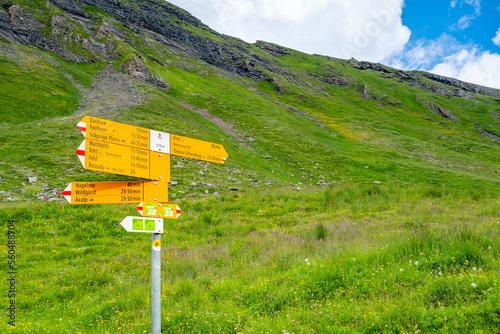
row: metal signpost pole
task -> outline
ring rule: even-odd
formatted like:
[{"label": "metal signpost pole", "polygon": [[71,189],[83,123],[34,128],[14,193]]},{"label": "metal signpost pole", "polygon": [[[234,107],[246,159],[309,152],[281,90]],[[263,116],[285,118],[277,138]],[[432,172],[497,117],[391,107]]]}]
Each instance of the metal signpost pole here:
[{"label": "metal signpost pole", "polygon": [[160,233],[152,233],[151,236],[151,327],[151,334],[161,334],[161,244]]}]

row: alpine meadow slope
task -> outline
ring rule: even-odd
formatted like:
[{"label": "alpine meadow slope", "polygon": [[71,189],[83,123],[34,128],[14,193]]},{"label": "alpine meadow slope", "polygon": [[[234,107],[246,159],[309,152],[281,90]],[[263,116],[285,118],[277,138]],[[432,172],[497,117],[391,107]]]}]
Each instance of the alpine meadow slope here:
[{"label": "alpine meadow slope", "polygon": [[[118,224],[126,215],[137,215],[133,205],[70,206],[60,194],[69,182],[135,180],[121,176],[83,170],[75,152],[83,138],[76,124],[86,115],[222,144],[230,155],[223,166],[172,156],[169,196],[185,213],[167,227],[162,239],[162,333],[423,333],[500,332],[499,254],[500,132],[500,91],[428,73],[402,71],[379,64],[307,54],[263,41],[252,44],[216,32],[185,11],[162,0],[14,0],[0,2],[0,213],[3,235],[7,235],[9,221],[16,223],[19,274],[16,328],[1,320],[0,332],[97,333],[149,333],[149,250],[145,237],[125,232]],[[6,237],[0,244],[2,255],[8,252]],[[1,306],[8,304],[7,292],[0,297]],[[2,272],[7,272],[7,261],[1,261]]]}]

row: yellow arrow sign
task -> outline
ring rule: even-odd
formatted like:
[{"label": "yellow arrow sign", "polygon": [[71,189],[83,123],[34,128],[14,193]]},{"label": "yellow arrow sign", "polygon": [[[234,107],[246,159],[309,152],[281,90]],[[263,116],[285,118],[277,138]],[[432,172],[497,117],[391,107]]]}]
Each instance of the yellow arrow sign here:
[{"label": "yellow arrow sign", "polygon": [[158,181],[112,181],[110,182],[71,182],[61,194],[66,198],[70,204],[108,204],[131,203],[138,203],[147,200],[154,202],[168,202],[168,190]]},{"label": "yellow arrow sign", "polygon": [[87,139],[112,144],[133,147],[139,149],[148,150],[211,162],[222,164],[227,159],[228,155],[226,151],[222,145],[167,133],[97,118],[89,116],[85,116],[77,125],[80,130]]},{"label": "yellow arrow sign", "polygon": [[84,136],[88,139],[97,140],[103,142],[149,150],[168,154],[170,149],[170,134],[135,126],[88,116],[85,116],[77,125]]},{"label": "yellow arrow sign", "polygon": [[200,160],[222,164],[224,163],[228,156],[227,152],[222,145],[181,136],[171,135],[170,142],[170,154]]},{"label": "yellow arrow sign", "polygon": [[84,135],[88,139],[96,140],[104,142],[117,144],[149,150],[150,144],[149,129],[139,127],[88,116],[85,116],[77,125],[80,130]]},{"label": "yellow arrow sign", "polygon": [[84,140],[76,152],[84,168],[90,170],[156,180],[170,180],[170,160],[168,154],[162,153],[152,152],[148,150],[93,140]]}]

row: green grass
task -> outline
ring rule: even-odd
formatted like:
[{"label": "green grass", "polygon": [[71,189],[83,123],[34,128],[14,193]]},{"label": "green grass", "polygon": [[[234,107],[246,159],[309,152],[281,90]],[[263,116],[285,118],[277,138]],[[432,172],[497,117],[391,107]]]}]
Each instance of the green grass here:
[{"label": "green grass", "polygon": [[[176,221],[168,221],[162,239],[162,333],[258,333],[262,332],[316,333],[460,333],[464,331],[490,333],[500,330],[500,296],[498,292],[500,249],[498,194],[480,192],[473,198],[435,188],[402,188],[346,186],[323,190],[250,192],[246,194],[228,193],[206,201],[185,201],[178,203],[185,213]],[[15,220],[17,238],[18,290],[19,333],[28,330],[53,333],[125,332],[140,333],[150,331],[149,296],[150,264],[149,235],[128,233],[118,224],[126,215],[136,215],[132,206],[72,206],[64,204],[41,204],[0,210],[1,221]],[[4,223],[2,235],[7,235]]]},{"label": "green grass", "polygon": [[47,61],[47,56],[32,49],[1,44],[2,47],[9,47],[20,59],[14,60],[4,56],[0,56],[0,79],[2,83],[2,93],[0,99],[0,115],[1,123],[5,124],[22,123],[34,120],[68,115],[70,110],[75,109],[79,102],[80,93],[63,74],[60,70]]},{"label": "green grass", "polygon": [[[5,242],[0,242],[0,252],[7,254],[7,222],[15,221],[17,237],[18,289],[18,326],[15,330],[0,322],[0,332],[73,333],[147,333],[150,329],[149,298],[150,264],[149,235],[124,232],[119,223],[124,217],[138,215],[132,205],[74,206],[58,203],[36,203],[41,194],[60,193],[69,182],[133,179],[83,170],[74,152],[83,139],[76,125],[83,115],[72,115],[80,106],[83,89],[90,89],[98,71],[110,65],[117,68],[135,56],[171,86],[166,92],[136,81],[132,87],[147,99],[133,107],[99,113],[92,116],[222,144],[230,155],[223,166],[172,156],[170,197],[185,213],[176,221],[168,221],[162,239],[162,333],[494,333],[500,331],[498,280],[500,243],[498,234],[500,153],[498,142],[482,137],[472,123],[500,136],[500,100],[474,94],[477,100],[450,97],[420,90],[389,75],[355,69],[342,60],[329,59],[290,50],[289,54],[276,58],[255,46],[217,36],[173,18],[170,24],[187,29],[197,38],[206,38],[247,52],[238,61],[256,56],[264,60],[257,68],[274,80],[255,82],[193,59],[191,53],[134,33],[97,8],[87,7],[96,26],[105,18],[129,37],[124,41],[111,38],[117,59],[89,64],[73,64],[32,47],[1,43],[0,70],[0,223]],[[30,11],[45,22],[59,10],[38,1]],[[448,121],[428,109],[425,100],[453,113],[459,121]],[[68,51],[85,54],[79,45],[67,44]],[[361,98],[365,85],[370,89],[370,99]],[[345,78],[342,86],[324,82]],[[0,305],[7,305],[7,294],[1,294]],[[38,176],[38,181],[30,185],[28,176]],[[272,81],[281,83],[283,90],[278,91]],[[7,262],[2,260],[0,267],[6,273]],[[125,6],[136,6],[128,0],[120,2]],[[217,118],[216,123],[207,119],[207,114]]]}]

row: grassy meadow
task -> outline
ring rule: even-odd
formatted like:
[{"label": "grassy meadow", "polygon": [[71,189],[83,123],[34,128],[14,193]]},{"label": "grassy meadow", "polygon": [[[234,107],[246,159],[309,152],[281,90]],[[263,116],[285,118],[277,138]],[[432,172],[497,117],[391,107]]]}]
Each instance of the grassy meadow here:
[{"label": "grassy meadow", "polygon": [[[431,81],[414,72],[410,81],[398,69],[364,70],[347,60],[311,55],[269,44],[266,48],[205,30],[169,12],[164,22],[193,33],[192,39],[219,48],[234,67],[220,68],[201,60],[195,47],[180,40],[159,39],[133,22],[122,22],[94,6],[81,6],[88,15],[80,22],[50,1],[12,1],[46,25],[44,36],[53,37],[51,22],[56,13],[72,24],[73,41],[90,38],[110,48],[110,58],[95,57],[77,42],[61,42],[70,51],[96,60],[89,63],[71,63],[48,51],[0,39],[0,226],[1,280],[0,309],[9,306],[9,251],[16,251],[16,327],[10,326],[5,315],[0,322],[0,333],[55,333],[82,334],[150,333],[150,235],[126,232],[119,224],[126,216],[139,216],[133,205],[71,206],[60,195],[69,182],[135,180],[127,177],[84,170],[74,152],[84,139],[75,125],[87,115],[224,145],[229,155],[223,166],[172,156],[169,198],[185,212],[176,221],[167,221],[162,240],[162,333],[282,333],[500,333],[500,234],[500,143],[500,98],[466,92]],[[135,79],[119,70],[134,58],[168,86],[163,90]],[[138,10],[134,0],[119,0],[126,10]],[[95,35],[105,23],[111,26],[109,35]],[[439,107],[455,117],[449,120],[436,112]],[[259,74],[251,80],[247,71]]]},{"label": "grassy meadow", "polygon": [[[470,196],[441,187],[360,186],[347,184],[322,190],[308,189],[269,190],[241,193],[227,192],[203,201],[187,200],[178,203],[185,213],[177,220],[166,222],[166,231],[162,236],[162,333],[494,333],[500,331],[500,294],[499,290],[500,248],[498,191],[482,191]],[[2,322],[3,333],[150,333],[150,235],[126,232],[118,223],[127,215],[137,215],[132,205],[71,206],[57,202],[0,209],[1,222],[14,221],[17,235],[18,291],[18,325],[15,329]],[[0,246],[3,255],[7,252],[6,239]],[[6,261],[1,261],[2,273],[7,271]],[[2,224],[2,236],[7,234],[6,224]],[[6,306],[6,293],[0,301]]]}]

